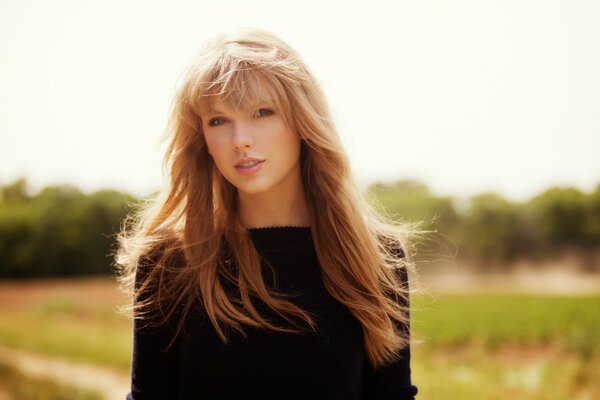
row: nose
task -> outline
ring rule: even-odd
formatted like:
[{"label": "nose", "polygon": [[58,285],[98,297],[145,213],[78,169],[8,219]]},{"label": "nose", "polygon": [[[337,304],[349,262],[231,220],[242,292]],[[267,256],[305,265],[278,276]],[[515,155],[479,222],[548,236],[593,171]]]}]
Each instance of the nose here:
[{"label": "nose", "polygon": [[232,139],[234,148],[237,150],[244,148],[248,148],[254,146],[253,127],[251,123],[243,121],[237,121],[234,125],[234,130]]}]

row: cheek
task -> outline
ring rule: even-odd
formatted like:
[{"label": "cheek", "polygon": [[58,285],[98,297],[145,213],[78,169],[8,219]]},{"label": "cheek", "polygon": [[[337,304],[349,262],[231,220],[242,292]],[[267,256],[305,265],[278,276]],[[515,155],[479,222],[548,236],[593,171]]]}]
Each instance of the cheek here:
[{"label": "cheek", "polygon": [[301,139],[299,134],[290,129],[282,119],[278,119],[271,127],[270,131],[271,133],[268,141],[286,153],[288,157],[291,156],[295,156],[294,152],[299,151]]},{"label": "cheek", "polygon": [[286,158],[293,159],[299,156],[300,153],[301,141],[298,135],[294,135],[293,133],[288,131],[285,135],[279,137],[279,144],[280,148],[285,150]]},{"label": "cheek", "polygon": [[211,158],[213,163],[222,174],[223,172],[223,168],[227,168],[230,161],[229,158],[229,153],[226,151],[225,146],[217,141],[210,141],[209,139],[206,143],[207,152]]},{"label": "cheek", "polygon": [[205,141],[207,150],[210,155],[218,158],[219,156],[222,152],[221,147],[222,149],[222,144],[219,143],[219,141],[212,137],[208,137],[207,139],[205,136]]}]

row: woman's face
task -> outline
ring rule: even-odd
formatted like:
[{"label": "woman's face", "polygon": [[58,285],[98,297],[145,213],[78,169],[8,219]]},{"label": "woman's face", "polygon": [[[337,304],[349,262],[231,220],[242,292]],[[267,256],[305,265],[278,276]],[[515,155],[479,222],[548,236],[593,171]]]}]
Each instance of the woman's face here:
[{"label": "woman's face", "polygon": [[[230,109],[221,99],[217,98],[212,105],[212,110],[205,110],[201,114],[202,126],[206,143],[216,166],[223,176],[236,187],[240,196],[245,195],[267,194],[276,196],[295,191],[301,183],[300,174],[300,156],[301,140],[298,133],[290,130],[282,116],[274,112],[273,103],[257,104],[250,108],[248,112]],[[239,163],[248,157],[258,160],[248,163]]]}]

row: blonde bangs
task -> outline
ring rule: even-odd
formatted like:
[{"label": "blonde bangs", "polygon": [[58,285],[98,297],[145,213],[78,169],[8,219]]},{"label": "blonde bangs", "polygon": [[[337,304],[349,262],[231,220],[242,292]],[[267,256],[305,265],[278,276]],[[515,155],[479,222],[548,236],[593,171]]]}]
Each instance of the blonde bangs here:
[{"label": "blonde bangs", "polygon": [[275,74],[263,71],[264,67],[252,64],[246,61],[229,57],[220,57],[202,74],[205,78],[197,81],[190,89],[187,97],[192,109],[197,116],[214,111],[214,105],[217,99],[221,100],[230,108],[235,111],[241,111],[248,113],[255,111],[259,107],[268,107],[287,117],[285,111],[289,109],[286,99],[285,89]]}]

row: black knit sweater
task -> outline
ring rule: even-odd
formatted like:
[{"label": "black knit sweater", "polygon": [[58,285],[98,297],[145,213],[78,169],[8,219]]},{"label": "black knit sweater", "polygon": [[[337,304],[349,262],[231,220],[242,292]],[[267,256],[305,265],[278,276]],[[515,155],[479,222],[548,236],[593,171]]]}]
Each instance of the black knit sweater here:
[{"label": "black knit sweater", "polygon": [[[274,268],[275,278],[274,286],[269,268],[264,268],[266,283],[280,292],[299,294],[291,300],[315,316],[319,333],[288,334],[244,327],[248,335],[246,339],[234,330],[230,330],[230,341],[226,346],[221,342],[209,320],[197,312],[187,318],[184,331],[167,353],[161,351],[170,338],[166,328],[148,328],[134,320],[133,325],[132,382],[128,400],[160,399],[323,399],[335,400],[381,399],[410,400],[417,392],[417,387],[411,384],[410,347],[404,349],[399,360],[375,371],[366,356],[361,325],[348,310],[328,293],[322,281],[310,227],[281,227],[253,228],[249,230],[253,242],[261,256],[265,257]],[[268,308],[259,304],[258,311],[271,320],[281,324],[283,320]],[[408,286],[406,273],[401,276]]]}]

